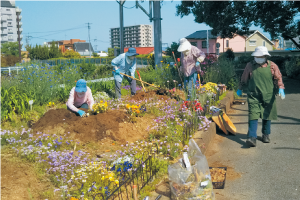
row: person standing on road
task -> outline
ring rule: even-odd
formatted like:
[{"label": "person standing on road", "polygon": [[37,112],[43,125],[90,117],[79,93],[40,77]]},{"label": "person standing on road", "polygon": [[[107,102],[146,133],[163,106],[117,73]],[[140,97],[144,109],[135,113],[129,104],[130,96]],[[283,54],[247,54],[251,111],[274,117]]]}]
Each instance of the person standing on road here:
[{"label": "person standing on road", "polygon": [[[114,75],[116,96],[117,98],[121,98],[121,86],[123,78],[124,77],[120,73],[126,74],[135,78],[136,62],[136,57],[134,57],[140,54],[136,53],[136,49],[134,48],[130,48],[129,47],[128,52],[121,54],[117,57],[112,60],[111,64],[114,68],[113,75]],[[135,95],[136,93],[136,80],[130,78],[126,76],[125,77],[128,81],[130,84],[131,91],[131,95]]]},{"label": "person standing on road", "polygon": [[267,60],[267,56],[271,56],[268,52],[267,48],[263,46],[258,46],[255,50],[250,56],[254,56],[254,60],[248,63],[242,75],[241,80],[237,93],[238,97],[242,95],[242,90],[243,86],[247,85],[248,90],[247,95],[249,117],[248,126],[248,138],[246,142],[251,148],[256,146],[258,119],[261,118],[262,120],[262,140],[265,144],[270,142],[269,136],[271,132],[271,120],[276,120],[277,118],[276,97],[275,97],[278,92],[281,99],[285,99],[284,86],[282,79],[282,75],[277,65],[271,61]]},{"label": "person standing on road", "polygon": [[69,98],[66,104],[68,109],[69,110],[75,113],[76,113],[82,117],[85,113],[85,111],[79,109],[79,108],[83,108],[92,110],[92,109],[94,102],[94,101],[91,90],[86,84],[86,81],[83,79],[81,79],[76,82],[76,87],[73,87],[70,92]]},{"label": "person standing on road", "polygon": [[200,73],[201,71],[200,67],[200,63],[204,61],[205,57],[205,56],[204,52],[203,52],[196,47],[191,45],[189,41],[185,38],[181,38],[183,39],[180,39],[180,46],[179,46],[177,51],[182,53],[181,54],[181,62],[180,71],[183,73],[184,77],[184,87],[186,91],[188,91],[189,96],[188,100],[193,97],[194,97],[195,94],[194,89],[196,83],[197,77],[197,72]]}]

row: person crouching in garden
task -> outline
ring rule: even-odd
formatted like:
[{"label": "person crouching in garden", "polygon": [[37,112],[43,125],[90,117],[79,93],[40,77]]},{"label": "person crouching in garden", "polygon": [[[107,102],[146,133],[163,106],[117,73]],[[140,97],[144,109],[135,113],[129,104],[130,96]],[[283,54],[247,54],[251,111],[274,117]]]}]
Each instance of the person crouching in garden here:
[{"label": "person crouching in garden", "polygon": [[180,45],[178,48],[178,52],[181,52],[181,62],[180,71],[183,73],[184,77],[184,87],[186,91],[188,91],[189,96],[187,100],[192,99],[190,98],[195,98],[195,91],[194,91],[197,78],[197,72],[200,73],[201,71],[200,67],[200,63],[204,61],[205,57],[205,56],[204,52],[203,52],[196,47],[191,45],[189,41],[185,38],[181,38],[183,39],[180,39]]},{"label": "person crouching in garden", "polygon": [[85,111],[79,109],[79,108],[83,108],[92,110],[92,109],[94,102],[94,101],[91,90],[86,84],[86,81],[83,79],[81,79],[76,82],[76,87],[73,87],[70,92],[69,98],[66,104],[68,109],[69,110],[75,113],[76,113],[82,117],[85,113]]},{"label": "person crouching in garden", "polygon": [[[134,78],[135,74],[136,66],[136,57],[134,57],[140,54],[136,53],[136,49],[134,48],[130,48],[129,47],[128,52],[121,54],[117,57],[112,60],[111,64],[114,68],[113,75],[114,75],[116,96],[117,98],[121,98],[121,86],[123,78],[123,75],[119,73],[121,73],[126,74]],[[131,95],[135,95],[136,93],[136,80],[130,78],[126,76],[125,77],[128,81],[130,85],[131,91]]]},{"label": "person crouching in garden", "polygon": [[254,56],[254,60],[248,63],[242,75],[241,80],[237,93],[238,97],[242,95],[242,89],[244,85],[247,85],[248,91],[247,95],[248,105],[248,114],[249,118],[248,125],[248,138],[246,142],[251,148],[256,146],[258,119],[261,118],[262,120],[262,140],[265,144],[270,142],[269,136],[271,132],[271,120],[277,120],[276,96],[279,92],[279,96],[283,99],[285,98],[284,85],[282,80],[282,76],[279,69],[277,65],[271,61],[267,60],[268,56],[270,56],[266,47],[262,46],[258,46],[252,54]]}]

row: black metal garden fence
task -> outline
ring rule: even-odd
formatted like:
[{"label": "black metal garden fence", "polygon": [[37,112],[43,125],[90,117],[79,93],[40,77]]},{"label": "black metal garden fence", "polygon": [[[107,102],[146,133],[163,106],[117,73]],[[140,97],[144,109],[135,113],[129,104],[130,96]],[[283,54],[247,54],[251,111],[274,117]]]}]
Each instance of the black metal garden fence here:
[{"label": "black metal garden fence", "polygon": [[[94,194],[93,199],[93,200],[97,199],[102,200],[129,200],[133,199],[134,192],[135,188],[138,195],[142,189],[151,181],[155,178],[156,174],[158,171],[155,164],[155,154],[150,153],[145,151],[143,158],[138,160],[138,164],[137,168],[133,169],[129,172],[129,170],[124,171],[120,174],[119,179],[119,186],[112,191],[104,194],[101,192]],[[135,163],[137,160],[136,160],[131,163]],[[147,158],[143,159],[145,157]]]}]

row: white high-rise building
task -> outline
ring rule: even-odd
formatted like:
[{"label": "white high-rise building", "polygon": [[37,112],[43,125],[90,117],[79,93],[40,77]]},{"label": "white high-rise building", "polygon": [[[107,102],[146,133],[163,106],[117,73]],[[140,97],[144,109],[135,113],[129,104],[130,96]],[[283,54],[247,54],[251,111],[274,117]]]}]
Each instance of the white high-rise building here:
[{"label": "white high-rise building", "polygon": [[22,31],[22,21],[21,23],[22,16],[20,15],[22,10],[19,8],[15,6],[15,1],[1,0],[1,5],[0,9],[1,17],[1,43],[10,42],[17,42],[20,38],[21,44],[23,44],[22,40],[23,36],[21,35]]},{"label": "white high-rise building", "polygon": [[[152,31],[153,33],[152,25],[147,25],[141,24],[143,25],[128,26],[124,27],[124,47],[153,47],[153,36]],[[117,47],[120,47],[120,28],[111,28],[110,31],[111,48]]]}]

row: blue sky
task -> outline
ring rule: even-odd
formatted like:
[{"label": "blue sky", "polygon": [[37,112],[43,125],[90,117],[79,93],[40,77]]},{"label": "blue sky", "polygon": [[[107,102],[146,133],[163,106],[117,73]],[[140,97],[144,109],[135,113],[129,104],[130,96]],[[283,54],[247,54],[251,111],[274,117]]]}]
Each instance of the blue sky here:
[{"label": "blue sky", "polygon": [[[115,27],[119,27],[119,4],[115,1],[16,1],[16,6],[22,9],[22,13],[23,43],[26,44],[26,37],[31,35],[30,44],[42,44],[47,41],[58,40],[80,39],[88,41],[88,32],[87,23],[91,23],[90,38],[94,49],[106,51],[110,46],[109,29]],[[170,45],[173,41],[178,42],[179,39],[199,30],[206,30],[211,28],[204,24],[195,23],[193,14],[182,18],[175,15],[176,11],[176,5],[180,4],[180,1],[163,1],[161,9],[162,21],[162,42]],[[124,8],[124,26],[143,24],[152,24],[142,10],[134,8],[130,9]],[[124,6],[129,8],[135,6],[135,1],[130,1],[126,0]],[[147,0],[143,3],[139,1],[142,6],[148,11],[150,6]],[[262,29],[253,26],[251,29],[257,29],[265,34],[270,39],[269,34],[262,31]]]}]

